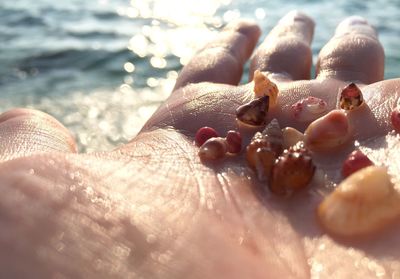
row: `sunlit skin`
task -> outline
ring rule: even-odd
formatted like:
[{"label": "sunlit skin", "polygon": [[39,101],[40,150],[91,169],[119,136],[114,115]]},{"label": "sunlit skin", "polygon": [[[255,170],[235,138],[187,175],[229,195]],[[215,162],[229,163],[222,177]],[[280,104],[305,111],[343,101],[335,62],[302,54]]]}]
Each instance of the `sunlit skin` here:
[{"label": "sunlit skin", "polygon": [[[380,140],[391,131],[390,114],[400,96],[400,80],[383,80],[384,52],[372,28],[361,18],[348,19],[341,23],[334,36],[320,52],[315,79],[310,79],[312,59],[310,47],[314,26],[313,20],[304,15],[292,11],[273,29],[262,44],[253,52],[261,32],[254,23],[244,22],[232,24],[220,34],[219,39],[203,48],[182,71],[171,96],[149,120],[139,135],[129,143],[111,152],[76,154],[75,142],[65,128],[51,117],[40,112],[25,110],[13,110],[0,116],[0,225],[0,277],[5,278],[276,278],[307,278],[318,273],[323,278],[367,278],[379,275],[396,278],[400,273],[400,226],[395,224],[366,240],[342,241],[326,234],[317,223],[315,211],[323,196],[333,190],[322,179],[315,181],[310,189],[287,199],[277,198],[267,190],[261,191],[253,172],[246,167],[243,155],[231,156],[220,162],[202,164],[197,155],[198,147],[193,144],[195,132],[202,126],[212,126],[221,135],[238,128],[235,118],[235,108],[251,99],[252,84],[238,86],[245,61],[252,55],[250,73],[258,68],[279,86],[278,106],[270,111],[269,117],[278,119],[282,127],[292,126],[303,132],[309,123],[297,122],[292,118],[291,106],[299,100],[312,96],[325,100],[329,111],[336,108],[339,91],[350,82],[356,82],[362,91],[367,105],[348,114],[354,137],[362,146],[371,139],[377,139],[379,143],[372,145],[369,157],[378,164],[387,163],[399,175],[398,157],[400,145],[389,146]],[[341,164],[353,148],[346,146],[327,154],[316,154],[315,161],[318,169],[336,182],[340,181]],[[240,127],[245,144],[249,138],[255,131]]]}]

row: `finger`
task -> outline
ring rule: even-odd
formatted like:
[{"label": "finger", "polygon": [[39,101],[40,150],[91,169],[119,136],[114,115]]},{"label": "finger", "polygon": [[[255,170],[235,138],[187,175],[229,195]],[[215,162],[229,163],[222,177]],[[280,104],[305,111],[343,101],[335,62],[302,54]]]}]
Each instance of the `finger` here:
[{"label": "finger", "polygon": [[373,83],[382,80],[384,75],[384,51],[378,39],[374,28],[362,17],[354,16],[346,19],[339,24],[337,28],[334,36],[321,51],[319,57],[316,70],[318,78],[329,78],[331,77],[346,81],[358,81],[367,84]]},{"label": "finger", "polygon": [[288,75],[291,80],[310,79],[310,73],[312,62],[312,53],[310,46],[312,40],[315,25],[312,19],[306,15],[297,11],[292,11],[282,18],[277,25],[272,30],[265,40],[257,50],[252,60],[250,71],[250,79],[252,79],[253,71],[258,70]]},{"label": "finger", "polygon": [[255,46],[260,35],[260,29],[255,23],[246,21],[240,21],[229,25],[219,34],[218,39],[208,44],[195,55],[188,64],[184,67],[177,80],[174,90],[182,87],[190,83],[209,82],[222,83],[235,85],[239,83],[243,72],[243,65],[250,56]]},{"label": "finger", "polygon": [[51,116],[39,111],[24,109],[14,109],[0,115],[0,162],[34,154],[46,152],[77,152],[76,144],[73,138],[66,128]]}]

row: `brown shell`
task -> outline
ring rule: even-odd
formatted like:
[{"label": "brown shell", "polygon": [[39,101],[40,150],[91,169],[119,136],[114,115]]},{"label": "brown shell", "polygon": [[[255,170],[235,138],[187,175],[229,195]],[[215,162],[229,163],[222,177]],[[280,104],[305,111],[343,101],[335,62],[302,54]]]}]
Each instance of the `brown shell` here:
[{"label": "brown shell", "polygon": [[278,122],[276,119],[273,119],[267,126],[262,133],[258,132],[254,135],[250,143],[246,149],[246,157],[248,164],[253,170],[257,171],[256,163],[257,151],[260,148],[267,148],[274,152],[276,158],[282,153],[283,149],[283,135]]},{"label": "brown shell", "polygon": [[363,96],[361,91],[355,83],[350,83],[349,85],[344,88],[341,92],[339,101],[339,105],[341,109],[348,110],[352,110],[362,105],[364,101],[363,100]]},{"label": "brown shell", "polygon": [[278,159],[272,171],[269,187],[272,192],[279,195],[286,196],[291,194],[295,191],[305,188],[310,182],[315,172],[315,168],[308,150],[303,147],[297,146],[285,151]]},{"label": "brown shell", "polygon": [[276,159],[276,155],[274,151],[270,148],[268,147],[262,147],[264,148],[259,148],[256,150],[255,163],[255,167],[258,179],[261,181],[269,181],[274,164]]},{"label": "brown shell", "polygon": [[236,116],[239,121],[248,125],[255,126],[261,126],[265,125],[267,114],[269,107],[269,96],[263,96],[237,108],[236,112]]}]

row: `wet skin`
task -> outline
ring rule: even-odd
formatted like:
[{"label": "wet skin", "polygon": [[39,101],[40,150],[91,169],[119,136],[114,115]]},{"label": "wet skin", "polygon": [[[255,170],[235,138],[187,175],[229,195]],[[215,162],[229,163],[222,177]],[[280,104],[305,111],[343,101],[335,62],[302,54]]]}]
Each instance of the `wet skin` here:
[{"label": "wet skin", "polygon": [[[333,190],[329,181],[340,182],[340,164],[355,145],[349,145],[329,154],[315,154],[315,161],[319,171],[327,174],[328,182],[318,176],[309,189],[289,199],[281,199],[272,195],[257,182],[253,173],[246,167],[243,156],[230,157],[220,162],[204,164],[197,157],[198,148],[193,145],[193,137],[199,126],[213,126],[222,136],[230,129],[236,129],[235,108],[251,99],[252,84],[238,86],[244,62],[250,57],[261,32],[253,23],[241,22],[231,25],[197,54],[181,73],[171,96],[149,120],[139,135],[129,143],[111,152],[87,154],[76,154],[75,142],[65,128],[50,116],[36,111],[19,109],[10,111],[0,116],[0,184],[3,192],[0,198],[0,277],[9,278],[275,278],[308,278],[318,274],[322,278],[373,278],[378,275],[389,278],[400,276],[400,226],[394,224],[389,229],[369,238],[343,241],[327,235],[317,224],[314,211],[324,195]],[[397,103],[400,92],[400,80],[383,80],[384,54],[372,28],[361,18],[350,18],[341,23],[331,41],[320,51],[316,79],[310,79],[311,55],[310,45],[314,27],[313,21],[303,14],[292,12],[282,19],[253,54],[250,73],[260,68],[279,86],[278,107],[270,111],[269,118],[277,117],[282,127],[292,126],[304,131],[308,123],[299,123],[292,119],[290,106],[301,99],[312,96],[325,100],[330,110],[336,108],[338,91],[351,81],[357,83],[362,89],[367,106],[350,114],[349,119],[353,129],[353,139],[358,141],[374,162],[387,164],[398,179],[400,172],[396,158],[400,151],[400,141],[388,135],[391,129],[389,115]],[[254,131],[241,129],[247,141]]]}]

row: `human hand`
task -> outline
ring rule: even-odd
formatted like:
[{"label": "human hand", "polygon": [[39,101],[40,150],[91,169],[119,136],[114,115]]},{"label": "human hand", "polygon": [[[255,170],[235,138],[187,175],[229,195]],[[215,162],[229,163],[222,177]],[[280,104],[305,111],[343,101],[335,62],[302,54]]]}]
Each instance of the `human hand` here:
[{"label": "human hand", "polygon": [[[202,49],[182,71],[171,96],[156,112],[135,139],[114,151],[91,154],[76,154],[75,143],[65,128],[49,116],[36,111],[16,110],[0,115],[0,178],[2,189],[0,200],[0,220],[2,224],[0,262],[1,277],[58,278],[288,278],[304,278],[315,276],[334,278],[387,276],[394,277],[400,272],[398,225],[366,242],[343,243],[324,233],[315,220],[315,209],[325,193],[331,190],[327,185],[317,184],[290,199],[283,200],[267,193],[260,195],[254,188],[258,183],[241,156],[227,158],[220,162],[204,165],[197,156],[198,148],[192,144],[194,134],[201,126],[212,126],[223,136],[229,129],[237,129],[234,110],[251,98],[251,84],[237,86],[241,78],[243,65],[251,54],[260,34],[259,28],[252,23],[243,22],[230,26],[220,34],[219,39]],[[384,57],[382,48],[372,28],[362,19],[354,18],[342,22],[335,36],[321,51],[317,65],[317,78],[309,80],[312,57],[310,47],[314,24],[307,16],[293,12],[285,16],[256,51],[252,59],[250,73],[257,69],[265,71],[280,89],[279,108],[269,111],[269,117],[278,119],[282,127],[291,126],[304,131],[306,125],[292,120],[290,106],[297,101],[309,96],[325,99],[330,110],[335,109],[338,91],[350,81],[356,82],[362,89],[368,108],[348,116],[354,130],[354,137],[363,146],[370,148],[370,157],[377,163],[394,162],[390,167],[394,173],[400,173],[394,159],[400,150],[397,139],[387,135],[390,130],[389,112],[397,105],[400,80],[382,81]],[[316,165],[334,181],[348,149],[329,156],[317,156]],[[243,131],[247,142],[252,134]]]}]

